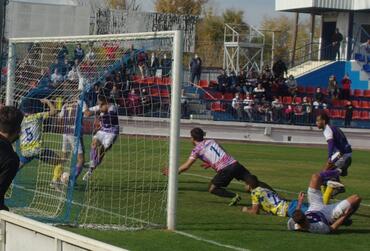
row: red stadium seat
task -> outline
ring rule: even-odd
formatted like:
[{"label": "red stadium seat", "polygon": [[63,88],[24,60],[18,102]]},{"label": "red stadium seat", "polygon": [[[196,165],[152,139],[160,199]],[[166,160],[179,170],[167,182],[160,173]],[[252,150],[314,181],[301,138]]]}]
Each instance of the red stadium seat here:
[{"label": "red stadium seat", "polygon": [[355,120],[360,120],[361,119],[361,115],[360,111],[353,111],[353,114],[352,119]]},{"label": "red stadium seat", "polygon": [[313,95],[315,92],[315,88],[313,87],[306,87],[306,93],[310,95]]},{"label": "red stadium seat", "polygon": [[225,112],[226,110],[221,102],[213,102],[211,105],[211,110],[214,111],[221,112]]},{"label": "red stadium seat", "polygon": [[232,93],[225,93],[224,98],[225,101],[232,101],[232,99],[233,99],[235,95]]},{"label": "red stadium seat", "polygon": [[369,98],[370,98],[370,90],[364,90],[364,94],[363,92],[364,97]]},{"label": "red stadium seat", "polygon": [[204,95],[204,99],[207,100],[220,100],[222,96],[223,95],[219,92],[215,92],[209,93],[211,92],[206,92]]},{"label": "red stadium seat", "polygon": [[363,97],[364,96],[362,90],[356,89],[353,91],[353,96],[358,97]]},{"label": "red stadium seat", "polygon": [[150,95],[156,97],[158,97],[160,93],[158,88],[151,88],[150,91]]},{"label": "red stadium seat", "polygon": [[352,106],[355,108],[361,108],[360,103],[359,101],[355,100],[352,101]]},{"label": "red stadium seat", "polygon": [[210,80],[209,86],[212,87],[219,85],[218,84],[216,80]]},{"label": "red stadium seat", "polygon": [[161,89],[160,92],[160,96],[162,97],[166,97],[166,98],[170,97],[170,91],[167,89]]},{"label": "red stadium seat", "polygon": [[370,105],[368,101],[360,101],[360,107],[363,109],[369,109],[370,107]]},{"label": "red stadium seat", "polygon": [[287,105],[285,104],[291,104],[292,102],[292,97],[288,96],[284,96],[282,100],[283,104]]},{"label": "red stadium seat", "polygon": [[360,120],[370,120],[370,115],[368,111],[361,111],[360,118]]},{"label": "red stadium seat", "polygon": [[328,89],[326,88],[321,88],[321,92],[325,95],[327,96],[328,94]]},{"label": "red stadium seat", "polygon": [[302,86],[298,86],[298,93],[302,93],[301,94],[305,93],[305,88]]},{"label": "red stadium seat", "polygon": [[200,80],[199,82],[199,86],[203,88],[205,88],[209,87],[209,84],[207,80]]},{"label": "red stadium seat", "polygon": [[300,97],[294,97],[294,103],[299,104],[303,103],[302,102],[302,98]]}]

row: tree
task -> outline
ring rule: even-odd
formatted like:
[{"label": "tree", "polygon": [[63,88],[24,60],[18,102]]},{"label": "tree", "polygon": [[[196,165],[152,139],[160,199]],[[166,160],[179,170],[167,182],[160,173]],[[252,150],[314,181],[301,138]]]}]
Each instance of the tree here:
[{"label": "tree", "polygon": [[108,7],[112,9],[126,10],[131,11],[138,11],[140,8],[140,4],[136,1],[138,0],[107,0]]},{"label": "tree", "polygon": [[170,13],[182,15],[201,15],[204,4],[208,2],[208,0],[156,0],[155,3],[155,9],[157,12],[164,13]]}]

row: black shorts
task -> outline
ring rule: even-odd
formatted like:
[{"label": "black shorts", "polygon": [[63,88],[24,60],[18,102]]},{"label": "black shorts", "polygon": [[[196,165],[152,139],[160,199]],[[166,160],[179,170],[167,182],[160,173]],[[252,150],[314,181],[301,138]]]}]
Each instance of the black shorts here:
[{"label": "black shorts", "polygon": [[212,180],[211,183],[217,187],[227,187],[229,184],[234,178],[238,180],[242,180],[245,181],[248,176],[251,175],[249,171],[242,165],[238,162],[235,163],[226,167],[216,174]]}]

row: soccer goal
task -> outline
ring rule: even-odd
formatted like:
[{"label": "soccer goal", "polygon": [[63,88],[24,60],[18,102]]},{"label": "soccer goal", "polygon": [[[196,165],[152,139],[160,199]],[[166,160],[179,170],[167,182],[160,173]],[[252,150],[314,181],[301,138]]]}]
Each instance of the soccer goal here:
[{"label": "soccer goal", "polygon": [[[7,203],[13,212],[45,222],[60,224],[75,224],[86,227],[125,230],[165,226],[172,231],[175,227],[178,151],[179,146],[180,98],[182,79],[183,35],[181,31],[167,31],[163,32],[91,36],[36,38],[18,38],[9,40],[8,69],[6,92],[6,104],[18,106],[26,115],[22,125],[22,133],[16,148],[21,160],[22,166],[7,194]],[[169,166],[169,177],[163,176],[161,170]]]}]

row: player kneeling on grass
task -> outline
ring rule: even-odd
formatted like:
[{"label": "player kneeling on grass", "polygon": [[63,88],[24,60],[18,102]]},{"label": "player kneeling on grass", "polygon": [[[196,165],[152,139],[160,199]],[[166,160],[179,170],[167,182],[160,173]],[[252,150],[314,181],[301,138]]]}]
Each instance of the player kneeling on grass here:
[{"label": "player kneeling on grass", "polygon": [[[343,132],[337,127],[330,125],[330,119],[327,113],[324,112],[317,116],[316,120],[316,124],[319,129],[323,130],[323,133],[328,145],[328,158],[325,170],[334,169],[340,170],[340,176],[348,176],[348,169],[352,162],[352,148]],[[332,196],[335,196],[336,194],[345,192],[344,186],[335,189],[328,186],[323,189],[323,195],[324,203],[327,204]],[[335,181],[339,181],[339,177],[337,177]],[[326,185],[326,181],[324,181],[324,185]]]},{"label": "player kneeling on grass", "polygon": [[298,204],[292,218],[289,219],[288,224],[288,230],[295,230],[306,231],[314,233],[321,233],[323,234],[333,232],[338,229],[342,225],[351,225],[352,221],[349,219],[352,214],[356,212],[360,205],[361,199],[358,195],[353,195],[337,203],[326,205],[323,202],[322,194],[320,188],[323,183],[323,173],[319,174],[314,174],[311,179],[307,193],[309,205],[308,209],[304,214],[301,209],[304,199],[304,193],[300,193],[298,200]]},{"label": "player kneeling on grass", "polygon": [[[243,212],[251,214],[259,214],[260,210],[273,215],[284,217],[291,217],[296,209],[299,200],[294,200],[290,201],[280,198],[276,192],[271,190],[267,188],[261,187],[259,184],[258,178],[254,175],[250,175],[247,179],[246,191],[251,193],[252,206],[251,208],[243,207],[242,210]],[[308,203],[303,203],[300,209],[304,213],[308,208]]]},{"label": "player kneeling on grass", "polygon": [[[68,154],[72,152],[75,146],[75,134],[76,120],[78,109],[78,99],[75,99],[63,105],[60,113],[59,114],[60,123],[62,127],[63,134],[63,138],[62,151],[64,159],[66,159]],[[83,168],[85,159],[84,158],[83,132],[82,127],[82,122],[81,124],[81,128],[79,140],[78,149],[77,162],[75,168],[75,173],[72,177],[76,180],[81,173]],[[83,112],[87,109],[85,102],[83,105]]]},{"label": "player kneeling on grass", "polygon": [[111,148],[119,133],[119,127],[118,110],[117,106],[109,102],[107,97],[103,96],[99,96],[98,105],[87,109],[84,113],[87,117],[95,114],[99,115],[100,124],[99,128],[93,137],[91,145],[90,158],[90,166],[88,172],[84,175],[83,180],[87,181],[91,176],[93,172],[96,168],[102,161],[106,152]]},{"label": "player kneeling on grass", "polygon": [[[204,139],[205,133],[201,128],[193,128],[191,131],[191,141],[195,147],[193,149],[189,158],[184,164],[179,167],[178,172],[180,174],[188,170],[198,158],[204,162],[203,167],[207,168],[212,167],[217,173],[210,183],[209,188],[209,192],[221,197],[232,198],[232,199],[228,206],[236,205],[241,199],[240,195],[225,189],[234,178],[242,181],[247,182],[247,178],[251,175],[249,171],[223,149],[215,140],[209,139]],[[270,188],[267,184],[260,182],[261,186]],[[168,176],[168,168],[164,169],[164,174]]]},{"label": "player kneeling on grass", "polygon": [[34,159],[39,159],[42,161],[55,166],[54,168],[52,181],[50,185],[53,187],[58,188],[62,171],[63,171],[60,157],[52,150],[47,148],[43,148],[42,137],[42,132],[43,124],[44,120],[50,117],[50,116],[54,116],[57,112],[54,106],[48,99],[43,99],[39,101],[48,106],[50,110],[48,112],[32,113],[32,107],[28,107],[23,109],[24,115],[25,115],[21,125],[20,148],[19,156],[20,160],[20,168],[30,162]]}]

